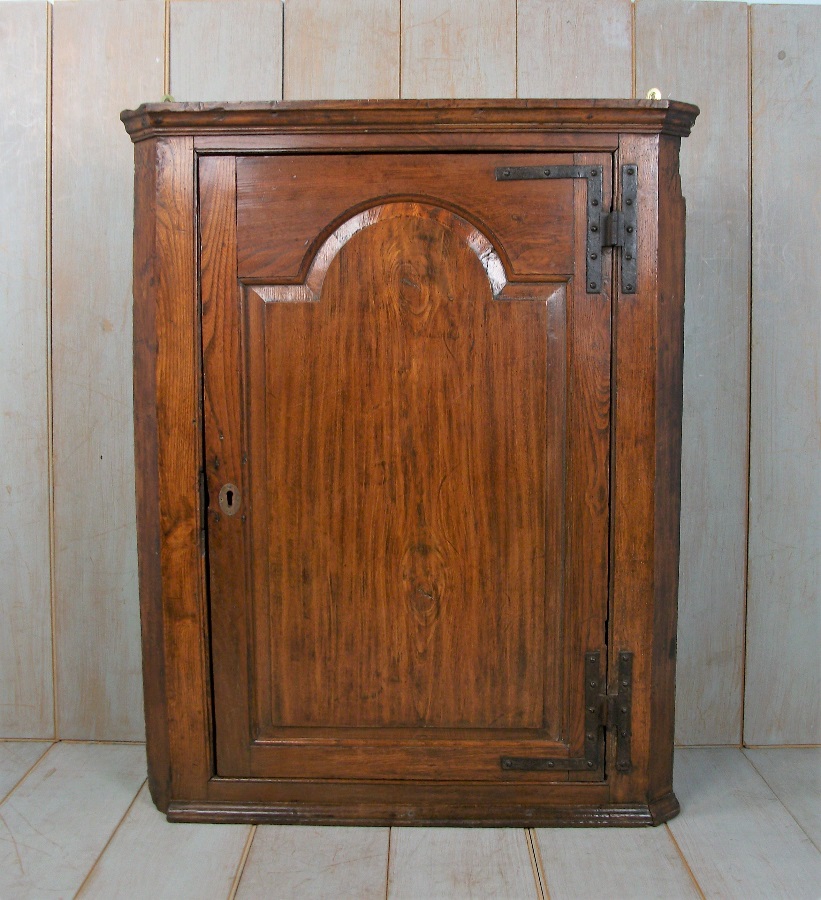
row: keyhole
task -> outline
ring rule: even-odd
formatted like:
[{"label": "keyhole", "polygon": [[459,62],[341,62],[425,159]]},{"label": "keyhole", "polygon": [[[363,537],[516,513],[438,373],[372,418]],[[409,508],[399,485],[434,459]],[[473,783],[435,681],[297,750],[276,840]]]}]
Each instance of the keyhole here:
[{"label": "keyhole", "polygon": [[221,489],[219,493],[219,506],[223,513],[228,516],[232,516],[236,514],[239,508],[241,498],[239,490],[235,484],[231,483],[227,483]]}]

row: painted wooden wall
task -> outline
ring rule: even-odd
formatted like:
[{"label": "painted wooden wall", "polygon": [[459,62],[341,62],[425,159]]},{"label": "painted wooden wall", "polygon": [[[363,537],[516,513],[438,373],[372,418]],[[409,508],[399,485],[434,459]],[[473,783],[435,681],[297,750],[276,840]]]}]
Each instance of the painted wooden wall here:
[{"label": "painted wooden wall", "polygon": [[133,489],[130,326],[132,147],[118,120],[119,109],[171,93],[179,100],[435,97],[644,96],[648,88],[701,105],[702,115],[683,146],[682,178],[689,205],[677,741],[688,744],[815,742],[821,741],[819,515],[819,266],[813,240],[818,226],[819,93],[821,13],[817,8],[666,0],[293,0],[83,0],[0,3],[0,372],[0,618],[0,736],[140,740],[142,725]]}]

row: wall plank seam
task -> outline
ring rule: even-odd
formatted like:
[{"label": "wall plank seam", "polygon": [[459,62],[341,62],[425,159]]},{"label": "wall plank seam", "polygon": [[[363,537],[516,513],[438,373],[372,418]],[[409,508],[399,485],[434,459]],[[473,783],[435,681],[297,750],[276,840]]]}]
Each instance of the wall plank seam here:
[{"label": "wall plank seam", "polygon": [[171,0],[165,0],[164,11],[164,48],[163,93],[165,98],[171,96],[171,74],[170,70],[171,54],[170,34],[171,26]]},{"label": "wall plank seam", "polygon": [[46,409],[47,424],[48,494],[49,594],[51,626],[52,704],[52,738],[59,741],[58,726],[58,697],[56,581],[55,576],[56,540],[54,492],[54,433],[52,356],[53,352],[52,325],[52,94],[53,72],[53,5],[47,3],[46,57],[46,165],[45,178],[46,182],[45,239],[46,267],[46,378],[47,386]]},{"label": "wall plank seam", "polygon": [[747,635],[750,550],[750,506],[753,384],[752,379],[752,353],[753,341],[752,318],[753,284],[753,101],[752,93],[753,41],[752,30],[753,26],[751,5],[747,3],[747,79],[748,137],[747,143],[748,155],[748,212],[749,216],[748,255],[749,261],[747,290],[748,308],[747,389],[746,494],[744,556],[744,579],[742,617],[743,625],[741,637],[741,675],[740,718],[739,729],[741,746],[745,746],[745,719],[747,664]]}]

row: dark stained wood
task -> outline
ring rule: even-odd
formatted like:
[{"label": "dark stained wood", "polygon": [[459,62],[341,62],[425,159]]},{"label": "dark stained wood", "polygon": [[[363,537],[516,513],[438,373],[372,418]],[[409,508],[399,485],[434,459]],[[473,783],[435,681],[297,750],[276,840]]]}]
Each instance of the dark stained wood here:
[{"label": "dark stained wood", "polygon": [[150,789],[157,805],[163,810],[171,797],[195,796],[211,773],[210,692],[207,665],[207,627],[198,493],[201,447],[198,318],[194,229],[194,163],[192,139],[183,137],[153,141],[138,150],[136,174],[136,209],[141,223],[143,210],[148,227],[135,229],[134,401],[137,478],[139,572]]},{"label": "dark stained wood", "polygon": [[[615,772],[615,757],[610,747],[613,796],[619,800],[646,796],[650,755],[657,750],[650,747],[652,654],[655,538],[656,382],[658,271],[658,137],[623,136],[619,156],[638,165],[638,280],[636,294],[623,294],[617,289],[614,319],[612,544],[610,644],[614,651],[633,651],[632,772],[626,774]],[[611,684],[617,679],[617,659],[614,652],[609,659]]]},{"label": "dark stained wood", "polygon": [[[365,104],[158,105],[123,114],[136,146],[135,353],[140,571],[150,783],[155,801],[173,820],[504,825],[659,824],[679,811],[671,789],[683,293],[683,207],[678,180],[678,135],[686,134],[698,110],[683,104],[613,101],[390,102]],[[584,181],[497,184],[491,177],[496,164],[546,157],[601,166],[617,175],[622,160],[639,166],[639,281],[636,295],[621,295],[615,254],[605,250],[603,293],[585,291],[586,191]],[[502,771],[499,756],[582,756],[584,652],[605,654],[613,690],[618,649],[634,652],[632,771],[617,773],[611,732],[605,767],[584,773]],[[226,517],[216,499],[226,481],[239,488],[240,513]],[[196,151],[244,146],[252,156]],[[199,504],[199,471],[205,471],[207,506]]]},{"label": "dark stained wood", "polygon": [[200,264],[203,368],[209,375],[203,381],[204,467],[207,501],[208,559],[210,579],[211,645],[216,718],[224,725],[216,733],[217,752],[227,771],[244,771],[248,764],[247,743],[225,739],[230,735],[248,732],[249,667],[237,664],[235,648],[246,646],[248,632],[247,611],[247,562],[242,536],[242,520],[221,514],[218,497],[223,484],[230,483],[238,487],[240,505],[247,490],[241,411],[244,385],[238,376],[242,368],[242,322],[239,287],[236,275],[236,162],[233,156],[202,157],[198,168],[200,237]]},{"label": "dark stained wood", "polygon": [[[262,245],[272,274],[302,270],[303,283],[248,287],[243,293],[248,477],[246,555],[251,561],[254,610],[252,662],[246,667],[242,577],[232,565],[222,572],[212,563],[212,612],[216,641],[230,653],[215,652],[218,770],[222,774],[300,774],[399,777],[438,771],[441,778],[498,779],[500,755],[568,755],[582,748],[581,684],[563,684],[562,656],[576,657],[574,623],[583,621],[596,647],[603,643],[607,592],[607,503],[590,512],[589,493],[607,489],[609,357],[590,374],[568,353],[565,279],[584,261],[585,199],[571,182],[538,184],[531,234],[494,245],[467,221],[443,207],[449,196],[469,197],[477,178],[496,187],[494,170],[505,158],[435,158],[424,167],[404,157],[336,166],[333,157],[238,161],[236,234],[233,238],[233,179],[226,174],[224,202],[205,196],[212,182],[201,175],[203,239],[212,228],[213,208],[220,207],[219,258],[237,245],[239,275],[261,276],[253,250]],[[573,530],[598,540],[597,565],[587,565],[577,594],[564,595],[565,467],[569,440],[579,443]],[[576,376],[595,388],[605,421],[565,439],[568,356]],[[397,193],[445,198],[440,206],[397,200],[354,214],[328,235],[328,225],[339,221],[327,196],[346,186],[349,212],[365,205],[390,177],[389,162],[395,161]],[[232,318],[211,379],[209,346],[205,350],[206,424],[212,380],[223,391],[223,374],[244,366],[229,345],[238,330]],[[514,190],[483,199],[495,221],[521,221],[526,196]],[[505,262],[517,243],[531,253],[544,279],[508,281]],[[225,733],[255,739],[250,768],[242,768],[240,748],[222,748]],[[207,459],[230,451],[231,435],[206,429]],[[211,319],[210,255],[202,248],[204,317]],[[306,220],[320,238],[293,240],[276,222],[293,223],[297,238]],[[228,273],[217,293],[232,310],[240,308]],[[575,254],[558,267],[542,249],[557,244]],[[221,519],[214,529],[221,555],[224,529],[242,530],[240,522]],[[243,673],[254,669],[254,709],[249,712]],[[247,716],[245,728],[221,727],[219,708],[227,710],[226,724]],[[589,414],[580,390],[575,416],[581,424]],[[430,171],[451,170],[438,190]],[[608,305],[596,296],[598,315],[609,321]],[[570,163],[574,158],[542,158],[542,164]],[[539,773],[534,780],[549,781],[567,774]],[[314,186],[325,203],[310,205]],[[366,741],[359,728],[380,729]],[[416,737],[396,730],[423,727]],[[559,743],[572,727],[572,745]]]},{"label": "dark stained wood", "polygon": [[[619,295],[615,314],[614,371],[614,438],[613,543],[611,640],[614,651],[647,647],[650,652],[637,654],[634,661],[632,771],[628,776],[613,772],[613,796],[623,800],[643,792],[650,802],[672,793],[672,775],[676,608],[678,581],[684,278],[683,274],[684,208],[678,173],[678,140],[672,137],[623,137],[619,155],[639,166],[639,281],[636,295]],[[610,677],[616,679],[616,654],[612,654]]]},{"label": "dark stained wood", "polygon": [[678,164],[680,139],[665,136],[660,139],[658,171],[659,199],[659,233],[666,238],[659,242],[657,319],[658,349],[656,364],[656,470],[654,524],[655,563],[652,648],[651,719],[649,779],[648,795],[651,800],[673,793],[672,772],[674,729],[674,704],[665,699],[666,687],[675,681],[677,602],[678,598],[683,389],[682,359],[684,348],[684,255],[677,249],[685,243],[685,203],[682,195]]},{"label": "dark stained wood", "polygon": [[[250,421],[267,437],[263,459],[251,462],[272,489],[254,498],[255,512],[263,498],[269,543],[267,600],[258,587],[255,635],[271,654],[271,674],[269,720],[273,726],[524,728],[556,730],[558,710],[545,706],[544,669],[555,654],[543,642],[559,636],[545,624],[559,612],[545,607],[547,297],[555,293],[551,285],[534,286],[532,302],[495,302],[485,270],[467,241],[432,209],[402,202],[350,239],[331,263],[317,303],[260,302],[249,313],[249,344]],[[262,554],[261,538],[252,544]]]},{"label": "dark stained wood", "polygon": [[540,151],[545,152],[599,151],[614,152],[618,147],[618,135],[612,132],[500,131],[482,130],[448,131],[386,131],[376,130],[358,133],[298,131],[244,134],[228,131],[194,136],[197,151],[259,154],[286,151],[303,151],[343,153],[352,151],[377,153],[388,152],[462,151],[487,152],[503,149],[510,152]]},{"label": "dark stained wood", "polygon": [[274,131],[309,130],[324,132],[407,131],[423,130],[449,132],[492,126],[496,130],[662,133],[683,136],[688,135],[698,113],[697,106],[666,100],[510,100],[489,99],[485,100],[394,100],[239,103],[204,103],[144,104],[137,109],[125,111],[120,115],[133,140],[141,140],[167,131],[200,135],[230,132],[250,134]]},{"label": "dark stained wood", "polygon": [[135,435],[141,436],[135,443],[136,506],[137,513],[138,571],[140,587],[144,698],[147,744],[152,748],[149,769],[149,789],[157,806],[165,810],[170,797],[171,763],[169,748],[167,690],[165,666],[162,574],[159,561],[162,541],[160,528],[158,438],[156,406],[157,386],[155,365],[157,352],[156,298],[158,253],[156,247],[157,214],[156,201],[157,179],[156,140],[135,145],[135,220],[142,225],[134,230],[134,283],[133,334]]},{"label": "dark stained wood", "polygon": [[571,155],[483,154],[430,154],[270,156],[239,159],[237,168],[238,272],[244,280],[302,281],[319,244],[357,209],[369,208],[384,197],[434,202],[473,222],[481,232],[493,237],[508,271],[514,276],[573,275],[573,180],[496,182],[494,169],[506,165],[559,165],[573,162]]},{"label": "dark stained wood", "polygon": [[[608,596],[610,500],[610,449],[611,279],[605,275],[602,294],[587,293],[585,279],[586,245],[579,234],[575,243],[575,270],[577,274],[571,285],[568,345],[568,382],[566,386],[568,401],[567,441],[565,462],[567,505],[564,557],[565,561],[565,595],[585,613],[566,620],[573,632],[565,643],[564,669],[567,704],[572,708],[584,694],[584,652],[602,647],[602,624],[607,618]],[[582,180],[574,180],[575,221],[586,222],[587,190]],[[572,721],[569,738],[577,756],[582,756],[585,737],[583,718]],[[601,157],[580,154],[573,160],[577,164],[601,164]],[[610,179],[605,177],[603,203],[608,209],[612,195]],[[576,776],[596,779],[601,776],[595,772]],[[611,262],[608,257],[603,271],[608,274]]]}]

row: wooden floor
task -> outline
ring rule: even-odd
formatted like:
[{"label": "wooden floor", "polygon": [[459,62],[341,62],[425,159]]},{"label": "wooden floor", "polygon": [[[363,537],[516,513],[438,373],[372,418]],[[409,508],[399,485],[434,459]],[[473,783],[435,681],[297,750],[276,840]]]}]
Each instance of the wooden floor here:
[{"label": "wooden floor", "polygon": [[821,749],[679,749],[676,754],[676,789],[684,812],[667,826],[654,829],[472,829],[169,825],[153,806],[145,785],[145,759],[142,745],[62,742],[52,743],[0,741],[0,899],[80,897],[173,900],[216,898],[482,898],[683,898],[687,897],[818,899],[821,890]]}]

